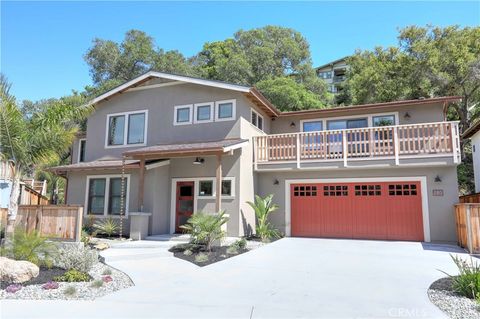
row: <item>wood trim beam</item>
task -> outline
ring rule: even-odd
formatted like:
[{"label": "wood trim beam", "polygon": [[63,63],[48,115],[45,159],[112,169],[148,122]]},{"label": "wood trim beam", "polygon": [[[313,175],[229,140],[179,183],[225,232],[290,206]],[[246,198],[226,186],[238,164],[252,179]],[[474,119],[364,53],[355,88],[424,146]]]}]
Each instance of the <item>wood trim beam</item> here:
[{"label": "wood trim beam", "polygon": [[145,158],[141,158],[143,159],[140,159],[139,178],[139,184],[138,203],[138,208],[140,212],[143,212],[144,204],[144,194],[145,174]]},{"label": "wood trim beam", "polygon": [[217,154],[216,177],[216,191],[215,206],[216,212],[220,212],[221,210],[221,203],[222,175],[222,154]]}]

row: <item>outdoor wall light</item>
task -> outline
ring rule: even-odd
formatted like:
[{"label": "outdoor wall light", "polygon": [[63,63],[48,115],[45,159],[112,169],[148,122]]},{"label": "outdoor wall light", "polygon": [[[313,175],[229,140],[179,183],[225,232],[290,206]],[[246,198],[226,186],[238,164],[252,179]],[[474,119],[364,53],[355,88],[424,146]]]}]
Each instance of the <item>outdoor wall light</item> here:
[{"label": "outdoor wall light", "polygon": [[407,111],[404,115],[404,118],[408,120],[409,118],[410,120],[411,116]]},{"label": "outdoor wall light", "polygon": [[290,125],[291,128],[294,128],[296,126],[295,122],[292,121]]},{"label": "outdoor wall light", "polygon": [[196,158],[193,163],[193,164],[198,165],[203,164],[205,160],[203,159],[205,158],[196,157]]},{"label": "outdoor wall light", "polygon": [[278,179],[274,179],[273,185],[274,184],[275,185],[279,185],[279,180]]},{"label": "outdoor wall light", "polygon": [[442,180],[440,176],[438,175],[437,175],[434,180],[434,182],[438,183],[442,182]]}]

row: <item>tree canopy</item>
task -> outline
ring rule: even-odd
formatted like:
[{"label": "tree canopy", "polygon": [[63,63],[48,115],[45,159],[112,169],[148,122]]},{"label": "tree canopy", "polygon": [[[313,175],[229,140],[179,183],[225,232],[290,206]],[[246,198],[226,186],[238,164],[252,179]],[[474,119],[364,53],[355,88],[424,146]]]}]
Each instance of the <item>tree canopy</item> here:
[{"label": "tree canopy", "polygon": [[[292,29],[275,26],[266,27],[249,30],[240,30],[231,38],[221,41],[205,43],[201,51],[192,57],[187,58],[177,51],[166,51],[156,47],[153,38],[141,31],[135,30],[128,31],[123,41],[119,44],[109,40],[95,39],[92,46],[85,55],[95,85],[86,89],[91,94],[98,94],[135,77],[151,69],[171,73],[196,76],[209,79],[226,81],[246,85],[257,86],[278,107],[283,110],[315,108],[323,107],[331,102],[331,96],[327,91],[326,84],[316,76],[312,65],[308,41],[299,32]],[[304,97],[291,105],[292,98],[280,97],[278,88],[269,86],[282,82],[283,87],[290,91],[294,89],[298,91],[296,95]]]}]

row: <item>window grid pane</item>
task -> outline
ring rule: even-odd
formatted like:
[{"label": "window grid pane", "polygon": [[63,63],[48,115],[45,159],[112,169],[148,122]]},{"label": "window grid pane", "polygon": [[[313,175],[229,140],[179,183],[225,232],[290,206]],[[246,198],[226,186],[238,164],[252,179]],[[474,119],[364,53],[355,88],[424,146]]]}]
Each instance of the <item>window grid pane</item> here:
[{"label": "window grid pane", "polygon": [[140,114],[133,114],[129,115],[128,134],[128,139],[127,143],[130,144],[140,144],[144,143],[145,116],[144,112]]},{"label": "window grid pane", "polygon": [[211,118],[211,107],[212,106],[208,105],[197,106],[197,120],[200,121],[210,120]]},{"label": "window grid pane", "polygon": [[109,122],[109,130],[108,145],[123,145],[124,141],[125,118],[125,117],[126,116],[123,115],[119,116],[114,116],[110,117]]},{"label": "window grid pane", "polygon": [[106,179],[90,179],[89,186],[88,212],[88,214],[100,215],[104,215],[105,199],[105,193]]},{"label": "window grid pane", "polygon": [[199,184],[199,196],[212,196],[213,194],[213,181],[200,181]]},{"label": "window grid pane", "polygon": [[229,196],[233,195],[232,194],[232,187],[231,180],[223,180],[222,183],[222,195]]},{"label": "window grid pane", "polygon": [[231,103],[220,103],[218,107],[218,118],[222,119],[227,118],[232,118],[233,116],[233,104]]},{"label": "window grid pane", "polygon": [[177,122],[180,123],[189,122],[190,120],[190,108],[178,108],[177,111]]}]

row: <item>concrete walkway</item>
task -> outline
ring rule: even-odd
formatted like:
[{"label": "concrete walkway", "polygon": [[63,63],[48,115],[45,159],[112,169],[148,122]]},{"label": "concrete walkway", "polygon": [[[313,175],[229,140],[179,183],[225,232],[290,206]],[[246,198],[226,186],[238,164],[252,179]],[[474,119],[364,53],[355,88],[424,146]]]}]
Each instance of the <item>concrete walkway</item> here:
[{"label": "concrete walkway", "polygon": [[463,252],[454,246],[428,245],[419,243],[345,240],[286,238],[245,254],[202,268],[175,258],[167,250],[173,243],[148,241],[123,243],[104,252],[108,263],[128,273],[137,285],[94,301],[1,301],[0,317],[4,319],[15,318],[166,318],[393,318],[417,317],[426,318],[446,318],[429,300],[426,292],[429,285],[443,275],[438,269],[453,273],[457,270],[450,258],[449,252]]}]

